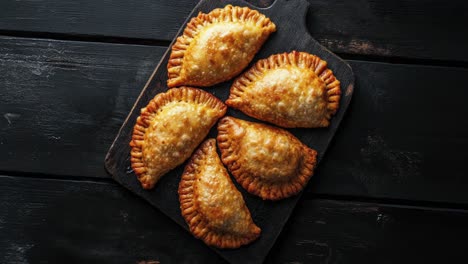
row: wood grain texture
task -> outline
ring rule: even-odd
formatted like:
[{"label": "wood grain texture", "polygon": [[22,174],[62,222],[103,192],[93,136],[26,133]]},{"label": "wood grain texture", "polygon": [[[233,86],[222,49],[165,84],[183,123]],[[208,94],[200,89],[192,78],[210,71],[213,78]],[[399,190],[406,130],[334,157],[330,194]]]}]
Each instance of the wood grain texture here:
[{"label": "wood grain texture", "polygon": [[[468,73],[466,69],[349,61],[357,76],[353,102],[317,172],[265,263],[453,263],[466,257],[467,211],[313,199],[316,193],[455,203],[461,207],[468,202],[468,181],[464,174],[468,134],[467,109],[463,107]],[[108,177],[102,166],[104,156],[113,138],[166,47],[122,45],[0,37],[0,171],[52,174],[66,178],[71,176]],[[115,184],[103,182],[48,180],[0,176],[0,263],[152,263],[224,263],[222,259],[157,210]],[[311,0],[306,23],[310,32],[323,45],[340,53],[467,62],[465,47],[468,42],[465,27],[468,2],[459,0],[447,1]],[[139,0],[129,3],[120,0],[99,2],[79,1],[7,0],[0,3],[0,34],[48,36],[55,38],[131,43],[167,44],[198,0],[184,0],[175,2]],[[251,0],[252,3],[268,6],[272,0]]]},{"label": "wood grain texture", "polygon": [[[442,0],[402,0],[398,1],[370,0],[349,1],[345,0],[309,0],[310,6],[307,18],[307,25],[312,35],[323,45],[335,52],[357,54],[443,60],[468,61],[468,53],[465,48],[468,44],[468,36],[465,29],[468,19],[464,14],[468,12],[468,2],[463,0],[446,1]],[[34,0],[20,1],[6,0],[0,6],[0,30],[61,33],[65,34],[115,37],[170,41],[175,35],[178,29],[198,1],[197,0],[163,1],[140,0],[134,1],[92,1]],[[274,0],[250,0],[251,3],[263,6],[269,6]]]},{"label": "wood grain texture", "polygon": [[468,234],[466,223],[467,211],[443,209],[433,209],[422,207],[411,207],[371,203],[323,200],[303,200],[298,203],[296,210],[264,263],[296,263],[300,264],[315,263],[443,263],[455,263],[466,258],[467,244],[464,237]]},{"label": "wood grain texture", "polygon": [[199,243],[189,234],[160,212],[114,183],[102,183],[79,181],[45,180],[29,178],[0,176],[0,257],[0,263],[17,264],[38,263],[138,263],[151,260],[163,263],[222,263],[219,257],[201,243]]},{"label": "wood grain texture", "polygon": [[468,11],[468,2],[463,0],[448,1],[440,0],[400,0],[396,1],[374,0],[358,0],[354,1],[338,0],[310,0],[311,7],[307,21],[311,34],[323,45],[335,52],[343,53],[373,55],[389,57],[399,57],[443,60],[468,61],[468,52],[464,50],[468,43],[468,36],[464,25],[468,24],[468,17],[462,15]]},{"label": "wood grain texture", "polygon": [[[278,0],[270,7],[260,11],[278,25],[276,33],[272,34],[255,57],[253,62],[271,55],[294,50],[304,51],[316,55],[327,62],[327,66],[340,81],[341,95],[340,105],[338,110],[331,120],[329,127],[322,129],[293,129],[289,130],[306,145],[317,151],[317,163],[322,158],[335,132],[345,113],[353,94],[354,76],[350,66],[344,61],[317,43],[308,33],[304,23],[308,2],[304,0],[293,1],[283,0]],[[130,167],[130,148],[129,143],[132,137],[135,122],[141,111],[156,94],[167,91],[167,64],[171,53],[167,52],[161,60],[128,116],[110,149],[106,158],[106,168],[115,180],[160,210],[186,229],[187,225],[182,217],[178,208],[180,206],[177,192],[183,165],[179,166],[165,175],[152,191],[144,190]],[[244,192],[244,198],[254,221],[262,230],[262,235],[253,243],[236,249],[228,250],[212,249],[231,263],[262,263],[283,227],[300,196],[296,196],[276,202],[264,201],[258,197],[254,197]],[[216,8],[223,7],[228,4],[237,5],[245,5],[246,1],[238,0],[231,0],[217,1],[203,0],[195,8],[190,16],[195,16],[200,12],[207,13]],[[219,84],[204,89],[224,101],[228,98],[231,85],[233,80]],[[253,120],[237,111],[229,108],[226,115],[244,119]],[[214,127],[208,137],[216,137],[217,133]],[[182,35],[184,25],[178,35]]]},{"label": "wood grain texture", "polygon": [[166,48],[145,46],[107,44],[0,37],[0,116],[0,170],[99,177],[108,177],[102,166],[105,153],[141,89]]},{"label": "wood grain texture", "polygon": [[[163,264],[170,263],[185,264],[226,263],[213,252],[157,210],[115,184],[80,181],[69,181],[0,176],[0,263],[16,264],[35,263],[141,263],[145,261],[158,261]],[[303,199],[298,205],[290,221],[264,263],[403,263],[453,263],[459,256],[463,259],[467,243],[468,231],[466,224],[468,217],[468,211],[443,210],[382,204],[314,199]]]},{"label": "wood grain texture", "polygon": [[135,1],[95,1],[91,0],[75,1],[63,1],[59,0],[45,1],[30,0],[20,1],[8,0],[2,2],[0,10],[0,30],[6,30],[72,34],[79,35],[120,37],[163,40],[168,41],[172,39],[182,23],[198,1],[194,0],[168,1],[139,0]]},{"label": "wood grain texture", "polygon": [[[462,203],[468,203],[468,180],[464,175],[464,164],[468,161],[463,151],[468,147],[468,121],[463,117],[468,115],[468,109],[464,107],[464,98],[468,95],[464,85],[468,80],[468,69],[418,66],[350,61],[356,75],[356,87],[353,101],[344,120],[307,191],[306,196],[315,193]],[[0,170],[74,176],[109,177],[103,167],[104,156],[140,91],[165,48],[130,45],[117,45],[1,37],[0,42],[0,133]]]},{"label": "wood grain texture", "polygon": [[468,198],[465,194],[468,186],[464,165],[468,163],[468,156],[464,153],[468,146],[468,110],[465,106],[464,99],[468,94],[464,84],[468,81],[468,69],[398,65],[375,63],[364,63],[357,61],[350,61],[356,74],[356,87],[354,97],[346,117],[324,159],[310,185],[309,192],[357,195],[362,196],[450,202],[459,203],[468,203]]}]

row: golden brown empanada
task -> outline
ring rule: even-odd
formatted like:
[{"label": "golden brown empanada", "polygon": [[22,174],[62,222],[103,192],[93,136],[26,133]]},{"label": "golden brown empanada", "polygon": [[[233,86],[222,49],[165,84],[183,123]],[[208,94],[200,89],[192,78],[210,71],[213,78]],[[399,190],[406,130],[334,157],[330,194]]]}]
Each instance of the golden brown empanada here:
[{"label": "golden brown empanada", "polygon": [[328,127],[331,116],[338,110],[341,91],[340,82],[336,79],[331,70],[327,68],[327,63],[316,56],[303,52],[292,51],[294,52],[273,55],[266,59],[260,60],[250,69],[235,80],[231,88],[230,98],[225,103],[231,107],[236,108],[248,115],[283,127]]},{"label": "golden brown empanada", "polygon": [[271,33],[277,30],[275,26],[267,17],[257,11],[244,7],[228,5],[226,7],[215,9],[208,14],[200,13],[188,23],[182,36],[178,38],[173,46],[168,65],[168,87],[175,87],[183,85],[201,86],[206,87],[228,80],[239,74],[249,63]]},{"label": "golden brown empanada", "polygon": [[208,245],[223,248],[236,248],[249,243],[256,239],[259,235],[261,231],[255,224],[245,203],[241,194],[233,184],[216,151],[216,143],[215,139],[207,139],[195,152],[186,166],[180,182],[178,191],[181,211],[193,235],[202,240]]},{"label": "golden brown empanada", "polygon": [[302,143],[290,133],[282,129],[263,124],[251,122],[230,117],[225,117],[218,122],[218,134],[217,139],[221,154],[222,160],[236,180],[249,192],[259,196],[264,199],[273,200],[277,200],[295,195],[302,190],[312,175],[316,162],[316,158],[317,152]]},{"label": "golden brown empanada", "polygon": [[141,110],[141,114],[137,119],[130,144],[131,148],[131,165],[144,189],[151,189],[164,174],[187,160],[195,149],[206,136],[217,120],[225,114],[227,108],[221,101],[211,94],[196,88],[182,87],[158,94],[149,103],[146,107]]}]

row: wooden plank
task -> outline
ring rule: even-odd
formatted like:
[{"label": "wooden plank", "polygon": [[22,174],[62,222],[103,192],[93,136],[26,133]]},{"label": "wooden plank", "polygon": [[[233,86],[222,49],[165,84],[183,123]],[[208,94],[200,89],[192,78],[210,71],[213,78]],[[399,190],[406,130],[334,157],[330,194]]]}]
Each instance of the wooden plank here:
[{"label": "wooden plank", "polygon": [[[464,14],[468,12],[468,2],[463,0],[443,1],[445,0],[421,1],[404,0],[400,1],[368,0],[349,1],[343,0],[309,0],[310,6],[307,21],[311,34],[323,45],[335,52],[357,54],[443,60],[468,61],[468,53],[465,48],[468,44],[468,36],[465,29],[468,19]],[[24,31],[75,35],[106,36],[112,38],[132,38],[171,41],[182,23],[198,1],[194,0],[166,1],[153,1],[149,0],[127,1],[123,0],[111,1],[99,1],[87,0],[78,2],[69,0],[37,0],[19,1],[7,0],[0,4],[0,31]],[[251,3],[268,6],[274,0],[250,0]]]},{"label": "wooden plank", "polygon": [[[82,263],[145,263],[141,261],[158,261],[162,263],[224,263],[217,255],[158,211],[115,184],[79,181],[38,179],[0,176],[0,255],[0,263],[66,263],[72,261]],[[467,225],[468,211],[398,206],[383,204],[312,199],[302,199],[265,263],[412,263],[416,262],[441,263],[453,263],[456,258],[463,257],[466,249],[468,233]]]},{"label": "wooden plank", "polygon": [[[468,70],[457,68],[416,66],[350,61],[356,76],[356,84],[353,101],[331,145],[307,190],[307,195],[314,193],[409,199],[463,203],[468,203],[468,180],[464,175],[467,158],[463,150],[467,148],[468,126],[468,108],[464,107],[464,98],[468,95],[464,85],[468,80]],[[130,45],[118,45],[1,37],[0,43],[0,170],[75,176],[108,177],[103,168],[104,156],[145,82],[165,48]]]},{"label": "wooden plank", "polygon": [[464,49],[468,44],[468,38],[464,25],[468,24],[468,17],[463,15],[468,11],[468,2],[463,0],[446,1],[442,0],[421,0],[417,1],[411,0],[390,1],[380,0],[359,0],[355,1],[339,0],[310,0],[311,6],[307,22],[311,33],[319,42],[335,52],[353,54],[360,54],[390,57],[399,57],[438,60],[468,61],[468,52]]},{"label": "wooden plank", "polygon": [[0,29],[11,31],[24,31],[48,33],[59,33],[75,35],[102,36],[132,38],[160,40],[170,41],[198,1],[194,0],[166,1],[139,0],[135,1],[96,1],[90,0],[78,1],[68,1],[54,0],[50,1],[34,0],[19,1],[7,0],[0,5]]},{"label": "wooden plank", "polygon": [[99,177],[107,177],[103,164],[104,155],[132,105],[166,48],[134,45],[130,46],[125,45],[59,41],[0,37],[0,56],[0,115],[0,170]]},{"label": "wooden plank", "polygon": [[[162,263],[220,263],[220,258],[203,244],[198,242],[187,232],[178,226],[168,218],[145,202],[115,184],[79,181],[45,180],[29,178],[0,176],[0,263],[69,263],[71,259],[73,263],[143,263],[156,260]],[[198,262],[191,262],[194,258]]]},{"label": "wooden plank", "polygon": [[325,200],[302,200],[296,209],[296,214],[292,216],[288,224],[267,258],[265,263],[424,263],[455,263],[466,257],[468,228],[466,227],[467,211],[457,210],[448,211],[423,207],[410,207],[371,203]]},{"label": "wooden plank", "polygon": [[468,110],[465,106],[464,100],[468,94],[463,83],[468,82],[468,69],[419,66],[411,66],[354,61],[350,61],[356,76],[356,87],[347,117],[344,121],[318,170],[317,175],[309,185],[309,192],[327,193],[415,200],[423,200],[467,203],[468,198],[465,194],[468,186],[464,165],[468,162],[468,157],[464,151],[468,146]]}]

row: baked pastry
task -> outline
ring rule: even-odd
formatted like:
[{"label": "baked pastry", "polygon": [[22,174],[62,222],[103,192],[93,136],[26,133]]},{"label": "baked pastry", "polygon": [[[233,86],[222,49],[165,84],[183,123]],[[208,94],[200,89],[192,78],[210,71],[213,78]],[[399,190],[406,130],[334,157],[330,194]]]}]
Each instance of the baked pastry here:
[{"label": "baked pastry", "polygon": [[171,89],[167,92],[156,95],[142,111],[135,124],[131,142],[131,165],[144,189],[151,189],[164,174],[187,160],[195,149],[207,135],[210,129],[225,113],[227,108],[221,101],[211,94],[196,88],[183,87],[176,89]]},{"label": "baked pastry", "polygon": [[175,87],[186,85],[206,87],[228,80],[239,74],[249,63],[271,33],[276,31],[275,24],[262,14],[247,7],[241,7],[228,5],[223,8],[218,8],[206,14],[200,12],[197,17],[192,18],[184,30],[183,35],[178,38],[173,46],[167,67],[168,71],[167,87]]},{"label": "baked pastry", "polygon": [[251,122],[230,117],[225,117],[218,122],[218,134],[217,139],[223,162],[235,178],[247,191],[264,199],[271,200],[279,200],[296,194],[302,190],[312,175],[316,162],[317,151],[309,148],[290,133],[283,129],[263,124]]},{"label": "baked pastry", "polygon": [[308,53],[293,51],[294,52],[273,55],[266,59],[260,60],[250,69],[235,80],[232,86],[229,98],[226,102],[228,106],[238,109],[250,116],[284,127],[325,127],[329,126],[331,116],[337,111],[341,94],[340,83],[333,74],[331,70],[327,68],[327,63],[316,56]]},{"label": "baked pastry", "polygon": [[260,235],[261,229],[254,224],[249,211],[244,202],[242,195],[236,188],[232,182],[216,151],[216,144],[215,139],[208,139],[203,143],[193,155],[186,166],[179,185],[179,198],[182,215],[186,221],[192,234],[196,237],[204,241],[207,245],[223,248],[236,248],[249,243],[256,239]]}]

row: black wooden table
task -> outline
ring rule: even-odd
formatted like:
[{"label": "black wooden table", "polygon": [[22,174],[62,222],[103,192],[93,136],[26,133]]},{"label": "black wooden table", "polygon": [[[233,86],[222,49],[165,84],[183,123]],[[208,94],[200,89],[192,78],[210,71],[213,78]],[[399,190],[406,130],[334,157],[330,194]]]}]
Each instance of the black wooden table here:
[{"label": "black wooden table", "polygon": [[[112,141],[149,76],[177,31],[197,2],[193,0],[166,1],[148,0],[127,1],[61,0],[4,0],[0,5],[0,263],[224,263],[220,257],[158,211],[114,182],[104,170],[104,157]],[[468,2],[463,0],[355,0],[311,0],[306,24],[314,38],[350,63],[356,76],[355,92],[349,109],[333,142],[290,219],[266,260],[270,263],[454,263],[458,257],[465,260],[468,247],[468,173],[464,166],[468,163],[468,107],[464,104],[468,94]],[[255,5],[268,6],[272,0],[250,0]]]}]

